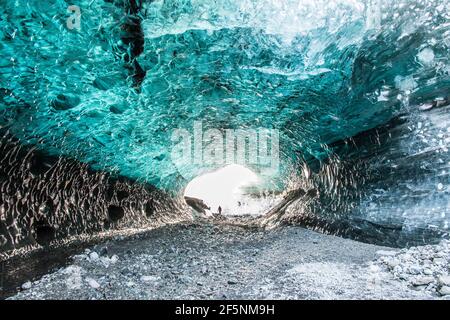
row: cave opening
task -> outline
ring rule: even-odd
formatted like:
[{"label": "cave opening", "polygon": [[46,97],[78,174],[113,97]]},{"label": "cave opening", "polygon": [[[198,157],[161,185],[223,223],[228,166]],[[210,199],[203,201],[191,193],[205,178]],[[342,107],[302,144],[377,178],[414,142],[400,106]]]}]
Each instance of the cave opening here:
[{"label": "cave opening", "polygon": [[263,180],[256,172],[242,165],[236,164],[231,164],[210,172],[205,173],[191,180],[184,190],[184,195],[186,202],[198,212],[203,213],[207,216],[211,216],[217,214],[222,214],[225,216],[239,216],[243,215],[256,216],[263,215],[268,208],[266,203],[262,200],[264,192],[262,191]]}]

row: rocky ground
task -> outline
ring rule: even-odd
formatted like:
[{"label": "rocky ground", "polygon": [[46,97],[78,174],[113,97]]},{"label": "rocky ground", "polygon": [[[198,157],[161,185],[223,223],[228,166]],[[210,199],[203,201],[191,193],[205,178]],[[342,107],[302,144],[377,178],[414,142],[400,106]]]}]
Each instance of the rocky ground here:
[{"label": "rocky ground", "polygon": [[[390,272],[394,278],[407,283],[411,287],[417,290],[421,290],[433,295],[450,297],[450,241],[444,240],[438,245],[430,245],[418,247],[414,247],[407,249],[403,249],[397,252],[381,252],[384,256],[380,257],[376,263],[386,271]],[[376,266],[371,267],[376,269]]]},{"label": "rocky ground", "polygon": [[73,257],[71,264],[34,282],[24,283],[20,292],[10,299],[447,299],[449,267],[449,242],[444,242],[439,246],[430,246],[401,251],[362,243],[317,233],[297,227],[288,227],[267,231],[222,223],[216,224],[206,222],[195,224],[180,224],[149,231],[132,237],[115,239],[87,250],[82,254]]}]

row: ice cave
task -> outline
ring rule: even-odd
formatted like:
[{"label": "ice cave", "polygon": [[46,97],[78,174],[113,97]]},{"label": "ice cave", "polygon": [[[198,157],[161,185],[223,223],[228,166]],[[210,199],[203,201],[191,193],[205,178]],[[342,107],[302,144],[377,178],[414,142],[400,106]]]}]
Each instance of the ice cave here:
[{"label": "ice cave", "polygon": [[[325,273],[324,262],[294,262],[297,250],[330,253],[343,259],[352,255],[381,253],[381,266],[371,265],[396,278],[388,291],[408,297],[409,287],[421,287],[410,295],[429,294],[433,297],[450,297],[450,239],[450,0],[111,0],[0,0],[0,273],[0,298],[52,298],[52,294],[72,298],[177,298],[341,298],[339,294],[298,293],[294,284],[310,269]],[[234,270],[214,255],[224,254],[241,260],[235,265],[255,264],[269,247],[278,252],[265,255],[269,261],[290,264],[288,272],[255,291],[244,291],[244,275],[231,273],[227,279],[206,277],[203,283],[190,273],[212,274],[209,262]],[[143,286],[154,286],[147,291],[101,290],[109,280],[99,276],[87,266],[133,269],[124,261],[142,246],[155,252],[138,256],[159,259],[150,273],[140,271],[125,287],[136,290]],[[439,256],[416,272],[404,267],[401,273],[393,261],[410,249],[419,254],[423,248],[435,248]],[[165,268],[169,265],[195,282],[176,293],[167,292],[168,281],[188,281],[163,277]],[[216,259],[195,267],[174,261],[193,248],[206,251],[198,259]],[[335,279],[345,279],[345,262],[335,262],[324,278],[339,272]],[[65,292],[38,287],[47,276],[52,278]],[[239,289],[217,291],[214,285],[223,280],[223,287]],[[167,249],[171,258],[157,258]],[[374,288],[372,298],[382,291]]]}]

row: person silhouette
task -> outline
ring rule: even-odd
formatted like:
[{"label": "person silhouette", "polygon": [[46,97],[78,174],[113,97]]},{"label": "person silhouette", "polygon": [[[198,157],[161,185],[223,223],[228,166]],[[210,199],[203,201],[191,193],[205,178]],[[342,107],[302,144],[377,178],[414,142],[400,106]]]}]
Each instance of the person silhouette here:
[{"label": "person silhouette", "polygon": [[222,213],[222,209],[220,205],[218,208],[218,212],[220,216]]}]

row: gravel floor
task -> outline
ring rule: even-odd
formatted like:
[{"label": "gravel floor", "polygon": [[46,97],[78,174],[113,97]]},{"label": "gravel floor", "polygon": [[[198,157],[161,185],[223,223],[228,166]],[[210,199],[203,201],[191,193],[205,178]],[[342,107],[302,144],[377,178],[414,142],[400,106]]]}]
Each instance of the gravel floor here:
[{"label": "gravel floor", "polygon": [[10,299],[442,299],[438,293],[414,287],[411,283],[398,278],[384,263],[385,258],[400,254],[392,249],[321,234],[295,227],[287,227],[269,231],[224,224],[198,223],[173,225],[150,231],[125,239],[115,239],[87,250],[84,254],[73,257],[70,265],[44,277],[37,281],[23,283],[21,292]]}]

